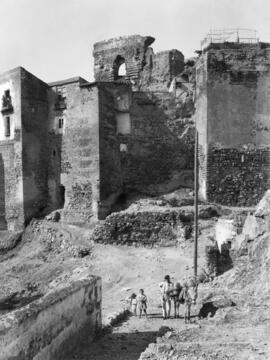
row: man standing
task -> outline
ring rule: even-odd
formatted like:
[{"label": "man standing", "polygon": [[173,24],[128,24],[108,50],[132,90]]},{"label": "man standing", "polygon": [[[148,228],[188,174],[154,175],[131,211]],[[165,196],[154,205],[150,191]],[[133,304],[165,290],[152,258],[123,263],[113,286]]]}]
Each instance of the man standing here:
[{"label": "man standing", "polygon": [[161,292],[162,306],[163,314],[163,318],[164,320],[170,318],[171,306],[171,299],[170,294],[173,290],[174,288],[174,284],[171,282],[170,277],[169,275],[166,275],[163,282],[159,284],[159,285]]}]

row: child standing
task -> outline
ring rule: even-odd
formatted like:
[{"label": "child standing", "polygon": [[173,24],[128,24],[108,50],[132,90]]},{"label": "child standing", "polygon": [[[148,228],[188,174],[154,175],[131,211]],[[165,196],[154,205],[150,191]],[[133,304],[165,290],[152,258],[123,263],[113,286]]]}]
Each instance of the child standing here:
[{"label": "child standing", "polygon": [[140,289],[139,294],[137,297],[137,301],[139,312],[139,317],[141,318],[143,312],[145,315],[147,319],[147,298],[145,294],[143,289]]},{"label": "child standing", "polygon": [[129,310],[132,314],[136,316],[137,314],[137,297],[135,293],[132,293],[132,294],[127,300],[129,304]]},{"label": "child standing", "polygon": [[137,297],[135,293],[134,292],[131,296],[131,311],[136,317],[137,313]]}]

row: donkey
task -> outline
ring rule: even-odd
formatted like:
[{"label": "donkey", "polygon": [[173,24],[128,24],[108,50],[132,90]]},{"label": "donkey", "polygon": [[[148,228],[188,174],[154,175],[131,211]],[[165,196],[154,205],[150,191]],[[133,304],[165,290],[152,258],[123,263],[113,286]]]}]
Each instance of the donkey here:
[{"label": "donkey", "polygon": [[180,295],[182,291],[183,288],[179,282],[175,282],[173,290],[170,291],[169,296],[174,305],[174,316],[175,318],[179,318],[179,312],[180,304],[184,304],[184,298],[181,296]]},{"label": "donkey", "polygon": [[191,306],[194,304],[196,304],[197,294],[197,284],[189,284],[185,283],[182,289],[180,295],[179,293],[179,298],[183,298],[184,300],[185,307],[185,311],[184,315],[185,323],[190,323],[190,318]]}]

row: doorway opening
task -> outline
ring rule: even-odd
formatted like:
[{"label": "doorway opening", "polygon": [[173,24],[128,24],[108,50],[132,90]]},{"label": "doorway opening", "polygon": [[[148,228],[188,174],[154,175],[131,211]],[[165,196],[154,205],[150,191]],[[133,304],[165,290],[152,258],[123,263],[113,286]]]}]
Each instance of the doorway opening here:
[{"label": "doorway opening", "polygon": [[64,208],[65,202],[65,187],[61,184],[59,187],[59,206],[60,208]]}]

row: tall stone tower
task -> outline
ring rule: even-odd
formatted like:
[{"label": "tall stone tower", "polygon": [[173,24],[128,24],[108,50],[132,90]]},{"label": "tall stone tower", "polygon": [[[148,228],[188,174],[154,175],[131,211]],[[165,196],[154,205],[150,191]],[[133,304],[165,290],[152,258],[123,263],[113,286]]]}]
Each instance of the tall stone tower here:
[{"label": "tall stone tower", "polygon": [[270,164],[269,160],[270,140],[270,44],[258,42],[254,38],[252,42],[243,42],[238,38],[238,42],[210,42],[207,47],[203,49],[196,66],[196,125],[199,133],[200,187],[201,196],[206,200],[226,205],[239,206],[251,206],[256,204],[270,184]]}]

